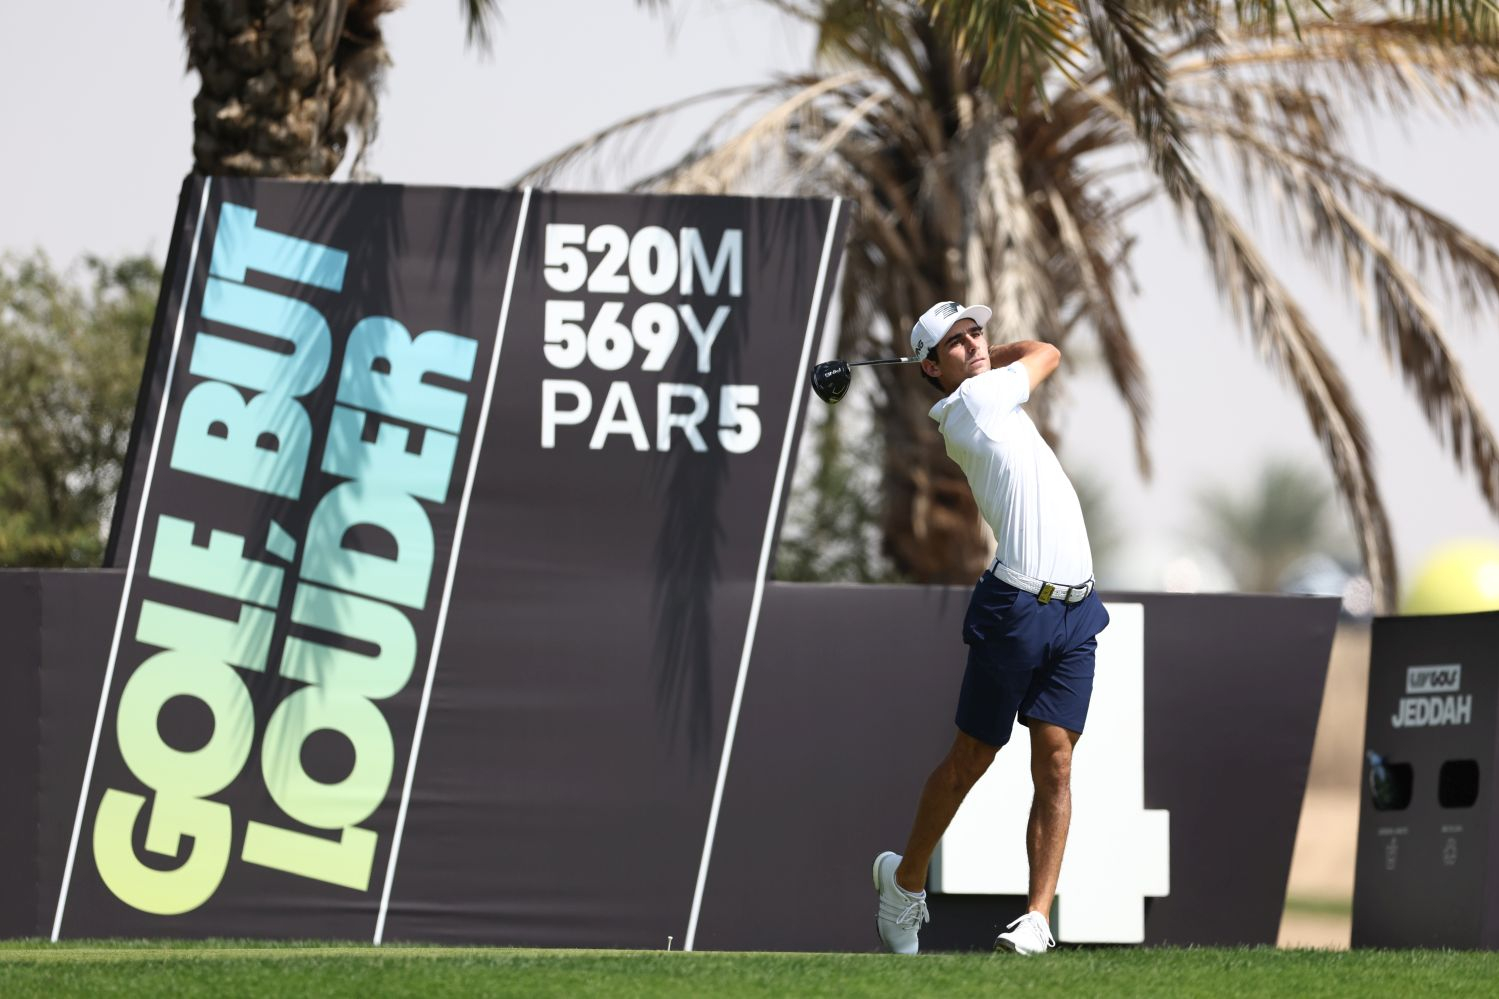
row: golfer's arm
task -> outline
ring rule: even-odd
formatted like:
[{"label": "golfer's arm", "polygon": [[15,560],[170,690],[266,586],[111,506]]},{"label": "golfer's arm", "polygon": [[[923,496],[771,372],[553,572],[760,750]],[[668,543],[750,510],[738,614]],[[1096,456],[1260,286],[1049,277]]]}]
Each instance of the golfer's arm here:
[{"label": "golfer's arm", "polygon": [[1053,345],[1039,341],[1020,341],[995,345],[990,348],[990,360],[992,368],[998,369],[1020,361],[1028,371],[1032,391],[1056,370],[1061,356],[1060,351]]}]

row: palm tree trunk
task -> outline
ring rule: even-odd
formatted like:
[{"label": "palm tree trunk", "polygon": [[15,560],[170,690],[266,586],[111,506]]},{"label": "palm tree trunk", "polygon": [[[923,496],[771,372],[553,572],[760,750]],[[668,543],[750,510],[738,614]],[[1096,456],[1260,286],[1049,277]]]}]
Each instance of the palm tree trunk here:
[{"label": "palm tree trunk", "polygon": [[359,131],[367,143],[375,122],[375,89],[388,58],[377,21],[396,5],[390,0],[186,0],[183,11],[189,66],[200,74],[201,87],[195,101],[194,169],[203,174],[327,178],[337,169],[348,148],[350,129]]}]

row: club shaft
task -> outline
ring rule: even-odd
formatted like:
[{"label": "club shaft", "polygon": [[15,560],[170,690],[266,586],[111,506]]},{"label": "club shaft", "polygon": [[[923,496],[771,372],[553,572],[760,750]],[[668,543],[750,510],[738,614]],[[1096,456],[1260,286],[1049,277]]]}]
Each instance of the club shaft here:
[{"label": "club shaft", "polygon": [[917,359],[908,357],[868,360],[848,362],[848,366],[899,364],[915,363]]}]

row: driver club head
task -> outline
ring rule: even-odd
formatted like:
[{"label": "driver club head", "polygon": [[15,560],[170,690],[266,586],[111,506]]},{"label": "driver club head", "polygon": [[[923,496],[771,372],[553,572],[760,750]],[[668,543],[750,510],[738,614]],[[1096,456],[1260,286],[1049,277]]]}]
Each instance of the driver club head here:
[{"label": "driver club head", "polygon": [[811,373],[810,382],[814,391],[822,401],[830,405],[836,404],[844,397],[850,385],[851,373],[848,363],[842,360],[832,360],[815,365]]}]

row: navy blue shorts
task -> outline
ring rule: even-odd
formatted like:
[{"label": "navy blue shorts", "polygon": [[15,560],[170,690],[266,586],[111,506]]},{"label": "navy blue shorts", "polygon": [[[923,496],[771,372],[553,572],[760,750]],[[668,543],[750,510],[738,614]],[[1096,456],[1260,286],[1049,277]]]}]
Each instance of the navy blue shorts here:
[{"label": "navy blue shorts", "polygon": [[1023,725],[1033,720],[1051,723],[1076,733],[1082,733],[1093,688],[1096,636],[1110,621],[1096,590],[1077,603],[1065,604],[1059,597],[1042,605],[1035,595],[1016,588],[985,572],[975,587],[964,623],[963,637],[970,650],[956,715],[957,728],[979,741],[998,748],[1008,742],[1017,716]]}]

